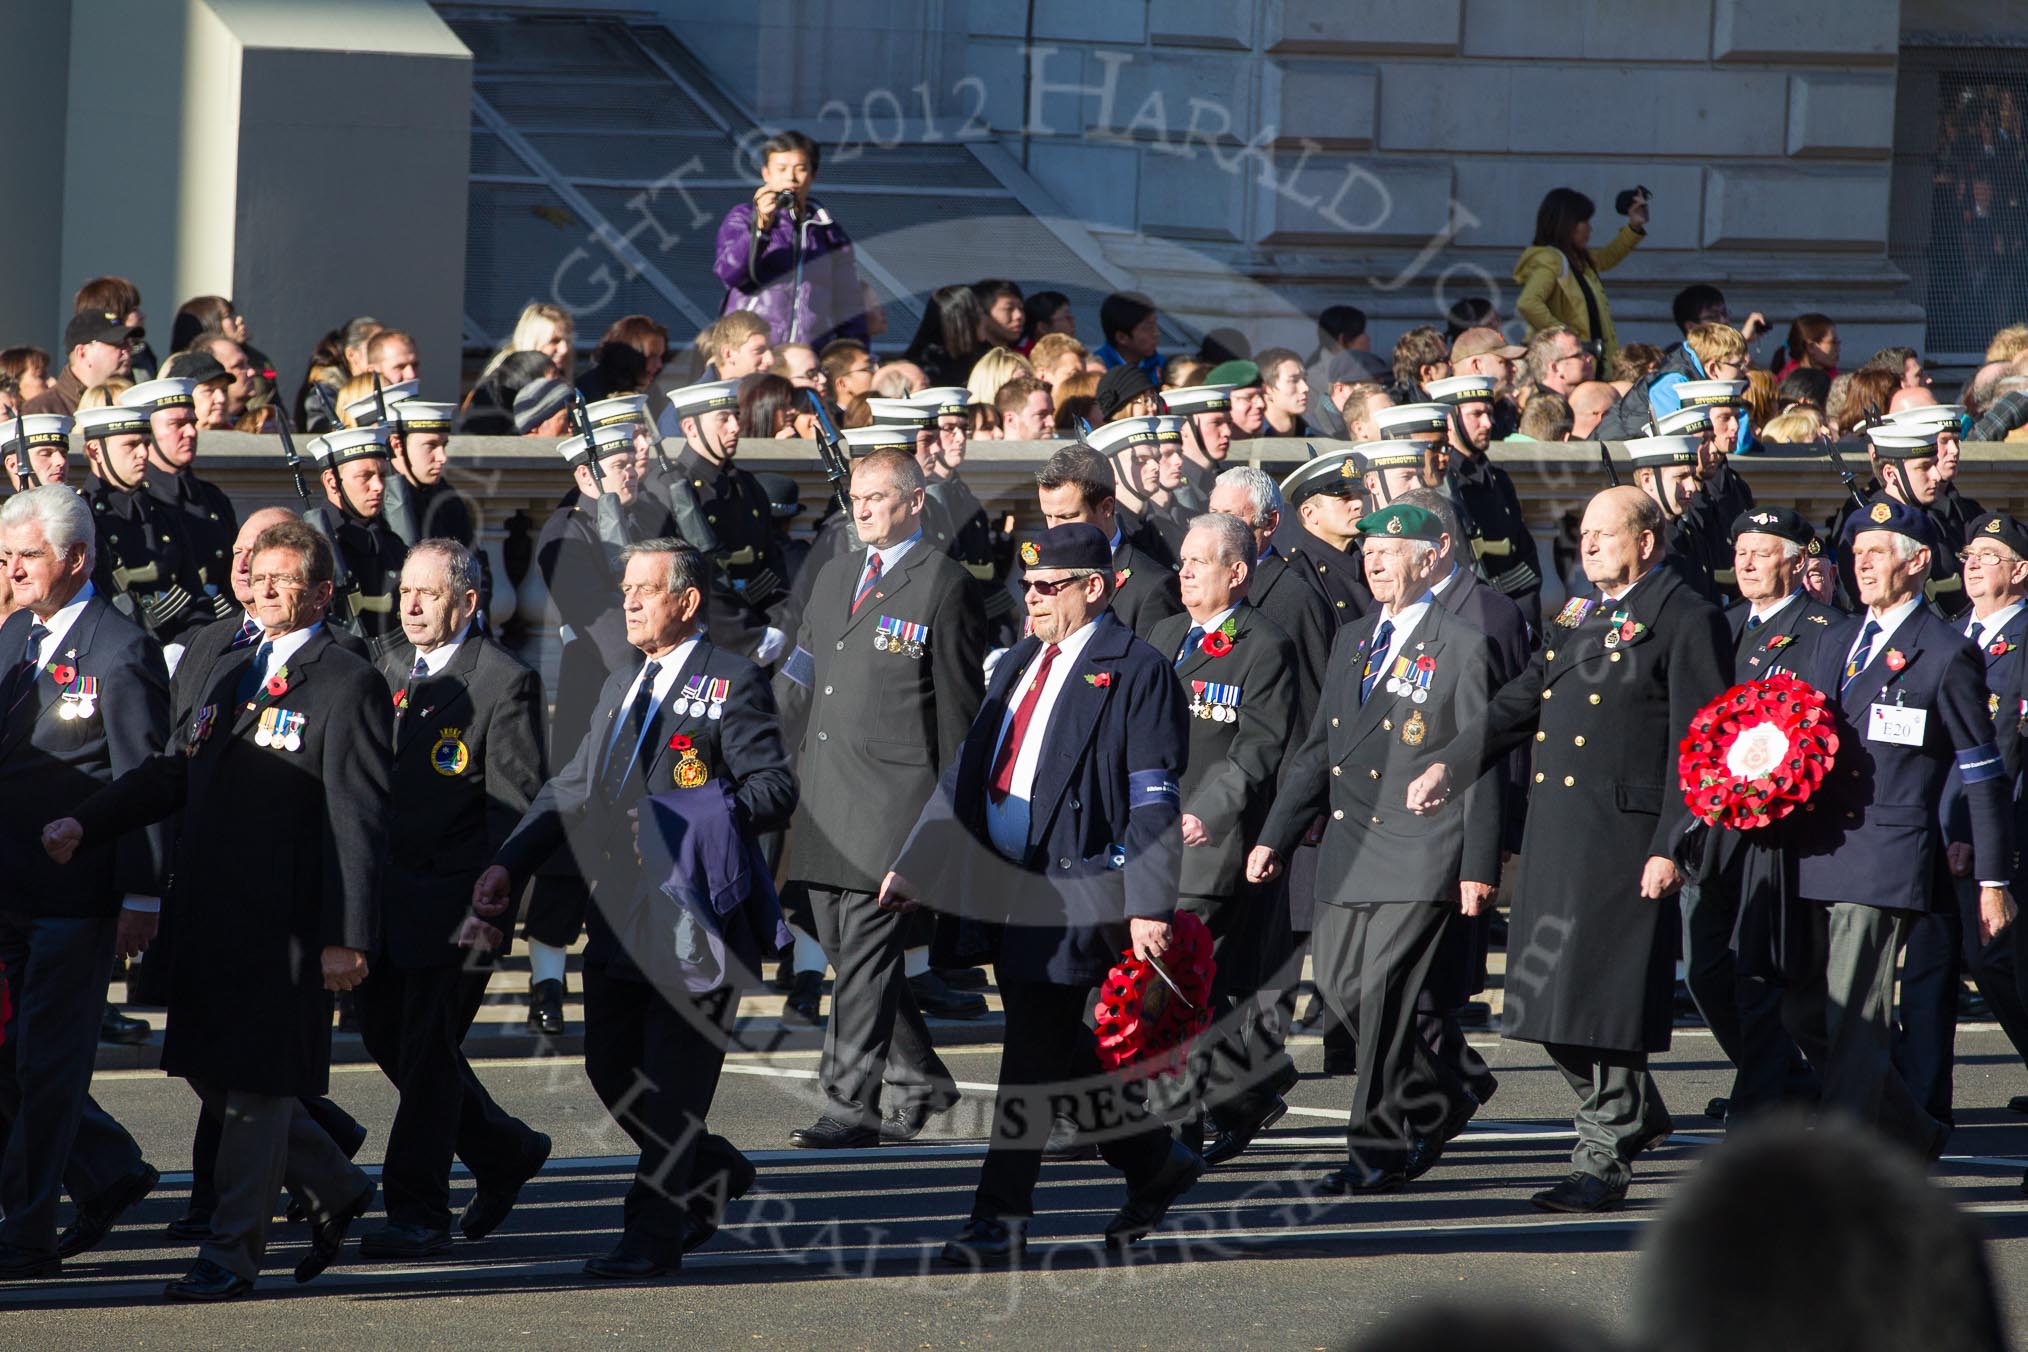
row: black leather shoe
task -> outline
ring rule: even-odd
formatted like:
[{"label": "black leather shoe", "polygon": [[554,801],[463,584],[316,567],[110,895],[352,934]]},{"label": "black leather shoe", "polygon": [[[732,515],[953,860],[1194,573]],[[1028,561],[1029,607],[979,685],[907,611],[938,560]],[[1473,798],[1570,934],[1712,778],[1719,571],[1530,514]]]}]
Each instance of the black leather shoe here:
[{"label": "black leather shoe", "polygon": [[608,1255],[587,1260],[582,1269],[587,1275],[607,1280],[645,1280],[672,1274],[680,1270],[681,1262],[680,1254],[666,1258],[654,1255],[624,1237]]},{"label": "black leather shoe", "polygon": [[1320,996],[1313,990],[1306,1004],[1291,1024],[1291,1031],[1309,1033],[1317,1031],[1328,1016],[1327,1006]]},{"label": "black leather shoe", "polygon": [[880,1140],[887,1143],[905,1143],[919,1135],[932,1115],[944,1112],[955,1106],[960,1099],[956,1093],[945,1099],[925,1099],[898,1106],[890,1110],[879,1124],[878,1133]]},{"label": "black leather shoe", "polygon": [[358,1251],[362,1258],[377,1261],[411,1261],[447,1253],[453,1245],[449,1229],[438,1230],[416,1225],[391,1223],[362,1235]]},{"label": "black leather shoe", "polygon": [[1590,1213],[1617,1209],[1624,1200],[1628,1187],[1626,1179],[1614,1184],[1581,1171],[1573,1171],[1558,1185],[1533,1195],[1530,1200],[1540,1210],[1561,1213]]},{"label": "black leather shoe", "polygon": [[58,1277],[61,1273],[61,1257],[35,1254],[9,1247],[0,1250],[0,1281],[42,1280]]},{"label": "black leather shoe", "polygon": [[2018,1095],[2011,1098],[2006,1105],[2009,1111],[2019,1114],[2028,1115],[2028,1095]]},{"label": "black leather shoe", "polygon": [[91,1250],[101,1243],[121,1215],[144,1199],[160,1181],[159,1171],[144,1162],[140,1169],[114,1185],[99,1197],[78,1208],[72,1223],[58,1239],[57,1252],[61,1258],[72,1258]]},{"label": "black leather shoe", "polygon": [[1099,1153],[1096,1146],[1088,1141],[1082,1140],[1074,1120],[1060,1116],[1053,1119],[1051,1129],[1042,1153],[1045,1159],[1056,1161],[1078,1161],[1096,1159]]},{"label": "black leather shoe", "polygon": [[920,1012],[927,1016],[952,1019],[977,1019],[987,1014],[987,1004],[982,996],[953,989],[932,971],[907,979],[911,994]]},{"label": "black leather shoe", "polygon": [[798,1023],[813,1026],[821,1023],[820,1005],[823,981],[822,973],[805,972],[796,974],[784,1003],[782,1018],[785,1023]]},{"label": "black leather shoe", "polygon": [[769,984],[772,989],[778,992],[785,993],[790,990],[793,984],[794,974],[792,963],[785,959],[777,963]]},{"label": "black leather shoe", "polygon": [[1483,1076],[1466,1082],[1465,1087],[1482,1109],[1497,1092],[1499,1085],[1498,1079],[1489,1072]]},{"label": "black leather shoe", "polygon": [[164,1230],[165,1237],[182,1242],[202,1242],[208,1239],[211,1229],[211,1213],[191,1211],[169,1223]]},{"label": "black leather shoe", "polygon": [[566,992],[563,981],[545,980],[531,984],[529,1009],[526,1026],[528,1032],[546,1036],[561,1036],[565,1030],[563,1004]]},{"label": "black leather shoe", "polygon": [[979,966],[932,968],[937,977],[954,990],[967,991],[977,991],[985,989],[989,983],[985,970]]},{"label": "black leather shoe", "polygon": [[1725,1121],[1729,1113],[1730,1101],[1725,1097],[1713,1097],[1707,1103],[1705,1110],[1705,1116],[1710,1120]]},{"label": "black leather shoe", "polygon": [[790,1135],[790,1143],[797,1148],[827,1150],[861,1148],[879,1145],[882,1138],[877,1126],[855,1125],[838,1121],[827,1114],[808,1127],[793,1130]]},{"label": "black leather shoe", "polygon": [[1399,1190],[1407,1180],[1405,1172],[1401,1167],[1382,1169],[1350,1165],[1325,1176],[1316,1187],[1320,1194],[1335,1196],[1380,1194]]},{"label": "black leather shoe", "polygon": [[1411,1182],[1427,1173],[1440,1159],[1447,1144],[1461,1134],[1478,1110],[1477,1100],[1467,1099],[1454,1106],[1452,1111],[1431,1134],[1413,1137],[1403,1167],[1405,1179]]},{"label": "black leather shoe", "polygon": [[1155,1229],[1172,1204],[1194,1185],[1205,1169],[1203,1160],[1178,1143],[1170,1141],[1168,1159],[1147,1179],[1130,1189],[1127,1201],[1104,1229],[1104,1242],[1109,1249],[1123,1249]]},{"label": "black leather shoe", "polygon": [[147,1043],[152,1035],[152,1027],[147,1021],[126,1016],[116,1007],[109,1003],[104,1007],[100,1033],[100,1042],[116,1045],[139,1045]]},{"label": "black leather shoe", "polygon": [[366,1212],[374,1201],[376,1188],[371,1182],[354,1202],[327,1217],[312,1223],[310,1252],[295,1266],[294,1277],[299,1284],[311,1281],[329,1266],[339,1255],[351,1224]]},{"label": "black leather shoe", "polygon": [[252,1291],[253,1282],[207,1259],[199,1259],[183,1278],[165,1285],[163,1292],[166,1299],[193,1302],[215,1302],[235,1299]]},{"label": "black leather shoe", "polygon": [[978,1268],[1018,1266],[1025,1261],[1025,1223],[988,1218],[973,1218],[968,1220],[958,1234],[945,1242],[940,1255],[942,1261],[951,1265]]},{"label": "black leather shoe", "polygon": [[1231,1125],[1221,1125],[1202,1155],[1205,1167],[1216,1166],[1237,1157],[1251,1144],[1258,1134],[1271,1126],[1287,1113],[1287,1104],[1279,1095],[1275,1095],[1264,1113],[1249,1121]]},{"label": "black leather shoe", "polygon": [[535,1177],[550,1156],[552,1145],[550,1136],[536,1133],[539,1146],[519,1175],[508,1179],[481,1181],[460,1217],[460,1231],[467,1240],[478,1240],[493,1232],[507,1217],[513,1208],[523,1187]]}]

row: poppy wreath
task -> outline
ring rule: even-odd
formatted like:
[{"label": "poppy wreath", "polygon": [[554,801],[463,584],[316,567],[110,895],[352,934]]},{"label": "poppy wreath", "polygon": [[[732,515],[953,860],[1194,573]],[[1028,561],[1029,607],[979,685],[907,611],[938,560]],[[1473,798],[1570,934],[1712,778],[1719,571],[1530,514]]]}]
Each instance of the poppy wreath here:
[{"label": "poppy wreath", "polygon": [[1839,744],[1834,721],[1823,693],[1787,672],[1729,688],[1695,715],[1679,748],[1679,777],[1687,806],[1704,822],[1744,830],[1763,827],[1790,814],[1820,786],[1829,771]]},{"label": "poppy wreath", "polygon": [[1210,993],[1215,970],[1211,935],[1202,921],[1193,914],[1177,910],[1171,922],[1171,943],[1161,962],[1188,1002],[1180,1001],[1149,963],[1126,952],[1101,985],[1096,1010],[1098,1059],[1105,1069],[1132,1079],[1174,1076],[1183,1071],[1187,1044],[1210,1024]]}]

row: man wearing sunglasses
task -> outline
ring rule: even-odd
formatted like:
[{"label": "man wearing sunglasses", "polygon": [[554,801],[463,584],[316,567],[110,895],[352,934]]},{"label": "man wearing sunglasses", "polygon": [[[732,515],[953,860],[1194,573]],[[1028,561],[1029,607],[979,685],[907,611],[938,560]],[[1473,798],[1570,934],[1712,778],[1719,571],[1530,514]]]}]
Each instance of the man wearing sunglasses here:
[{"label": "man wearing sunglasses", "polygon": [[959,961],[983,957],[988,934],[1006,1011],[1006,1039],[989,1148],[968,1222],[942,1249],[946,1262],[979,1268],[1020,1263],[1052,1111],[1070,1099],[1080,1135],[1127,1177],[1126,1202],[1104,1229],[1107,1248],[1122,1249],[1151,1231],[1203,1170],[1202,1160],[1141,1105],[1122,1111],[1115,1083],[1101,1071],[1094,1034],[1085,1022],[1094,991],[1123,950],[1156,959],[1170,948],[1182,846],[1179,787],[1187,751],[1186,705],[1170,660],[1107,613],[1115,587],[1112,549],[1099,527],[1073,521],[1021,544],[1026,612],[1034,632],[1005,653],[954,763],[947,768],[880,889],[878,905],[909,908],[926,899],[950,906],[938,919],[938,947]]}]

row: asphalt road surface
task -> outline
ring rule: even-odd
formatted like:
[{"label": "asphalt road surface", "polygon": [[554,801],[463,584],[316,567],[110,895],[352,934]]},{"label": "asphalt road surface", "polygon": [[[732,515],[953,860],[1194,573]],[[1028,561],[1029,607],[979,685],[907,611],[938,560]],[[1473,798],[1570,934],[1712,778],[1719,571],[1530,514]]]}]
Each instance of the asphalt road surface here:
[{"label": "asphalt road surface", "polygon": [[[670,1280],[617,1287],[582,1277],[580,1263],[615,1243],[630,1161],[575,1059],[481,1062],[479,1072],[503,1104],[555,1139],[554,1158],[499,1233],[422,1265],[363,1263],[353,1247],[315,1283],[298,1288],[288,1272],[303,1249],[304,1227],[277,1223],[264,1276],[252,1298],[217,1308],[164,1304],[159,1288],[188,1268],[192,1252],[161,1237],[187,1196],[192,1095],[154,1071],[100,1072],[94,1092],[137,1136],[165,1181],[102,1246],[51,1283],[0,1285],[0,1347],[77,1352],[93,1347],[552,1347],[576,1345],[792,1349],[999,1347],[1332,1348],[1395,1311],[1462,1293],[1508,1296],[1624,1324],[1642,1236],[1678,1184],[1723,1134],[1701,1111],[1729,1078],[1708,1033],[1687,1029],[1656,1071],[1679,1131],[1642,1161],[1625,1211],[1592,1219],[1543,1216],[1526,1199],[1563,1175],[1571,1142],[1568,1089],[1534,1048],[1475,1036],[1502,1080],[1498,1095],[1431,1174],[1402,1192],[1376,1198],[1308,1200],[1306,1187],[1342,1158],[1346,1083],[1305,1074],[1286,1117],[1241,1159],[1209,1173],[1123,1267],[1100,1262],[1096,1236],[1124,1194],[1103,1164],[1046,1164],[1027,1272],[981,1275],[942,1268],[933,1255],[967,1214],[998,1057],[994,1048],[956,1049],[947,1056],[967,1099],[910,1146],[825,1154],[788,1149],[786,1132],[817,1115],[814,1051],[734,1058],[722,1079],[711,1124],[756,1158],[761,1179],[717,1238]],[[2028,1122],[2003,1106],[2028,1080],[1998,1030],[1973,1024],[1959,1031],[1958,1129],[1934,1177],[1985,1223],[2012,1325],[2028,1329],[2028,1201],[2018,1189],[2028,1157]],[[373,1129],[360,1160],[377,1162],[395,1099],[377,1070],[351,1065],[334,1072],[333,1095]],[[1294,1045],[1300,1067],[1315,1073],[1321,1052],[1314,1037]],[[454,1209],[470,1191],[463,1174],[454,1182]]]}]

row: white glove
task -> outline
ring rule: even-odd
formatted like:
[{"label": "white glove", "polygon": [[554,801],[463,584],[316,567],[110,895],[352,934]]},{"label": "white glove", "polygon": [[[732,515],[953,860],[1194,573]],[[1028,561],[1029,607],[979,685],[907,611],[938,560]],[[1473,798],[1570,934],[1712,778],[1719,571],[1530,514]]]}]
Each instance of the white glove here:
[{"label": "white glove", "polygon": [[772,664],[784,651],[788,643],[787,635],[780,629],[770,626],[765,629],[753,659],[756,664],[764,667]]}]

